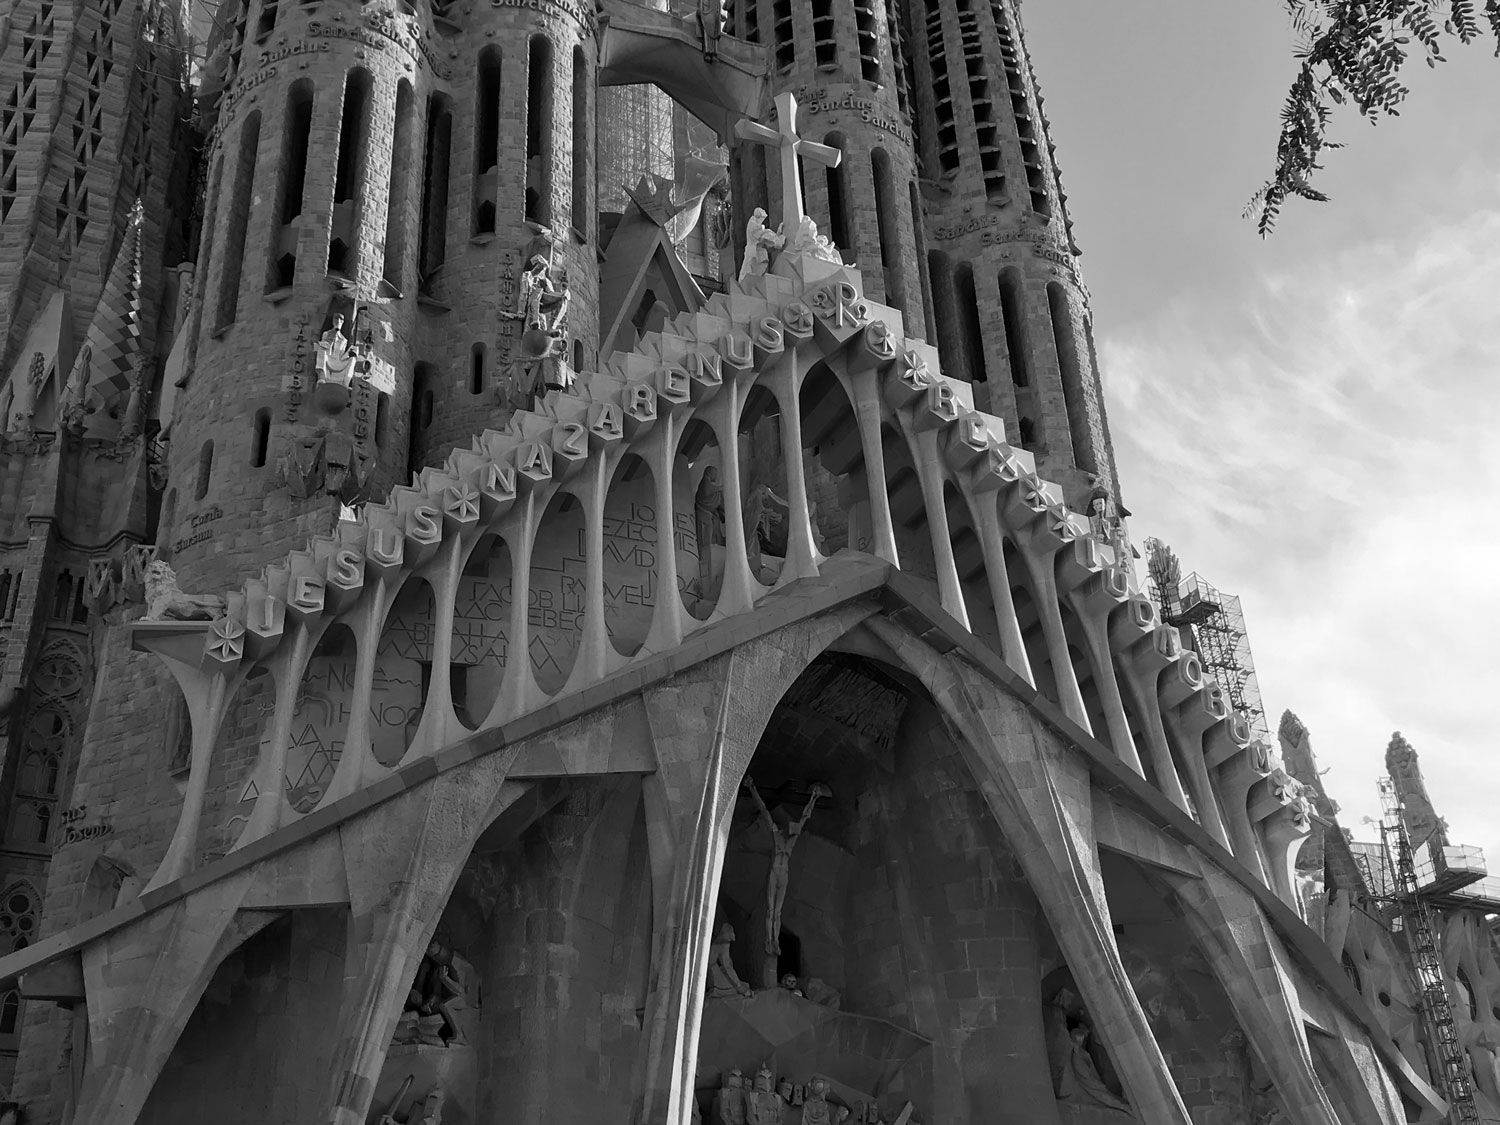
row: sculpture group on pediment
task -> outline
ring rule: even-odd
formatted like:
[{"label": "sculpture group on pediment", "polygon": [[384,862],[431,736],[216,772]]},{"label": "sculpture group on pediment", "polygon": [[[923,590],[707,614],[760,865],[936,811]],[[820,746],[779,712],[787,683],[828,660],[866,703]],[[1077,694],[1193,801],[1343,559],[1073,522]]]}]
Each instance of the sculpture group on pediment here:
[{"label": "sculpture group on pediment", "polygon": [[834,1084],[825,1075],[813,1074],[804,1082],[796,1082],[788,1074],[778,1078],[769,1063],[764,1063],[748,1083],[741,1069],[727,1069],[713,1098],[710,1120],[715,1125],[883,1125],[888,1121],[897,1121],[904,1125],[916,1125],[911,1103],[907,1102],[889,1118],[874,1096],[846,1093],[842,1096],[834,1092]]}]

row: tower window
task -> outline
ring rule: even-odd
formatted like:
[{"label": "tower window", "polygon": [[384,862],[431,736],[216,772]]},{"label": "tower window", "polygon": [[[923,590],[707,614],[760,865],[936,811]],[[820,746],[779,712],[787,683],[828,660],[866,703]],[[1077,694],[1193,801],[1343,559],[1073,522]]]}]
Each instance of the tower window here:
[{"label": "tower window", "polygon": [[890,160],[885,150],[878,147],[871,152],[872,175],[875,191],[877,228],[886,302],[906,312],[906,264],[899,250],[899,233],[896,227],[898,209]]},{"label": "tower window", "polygon": [[775,64],[778,70],[789,69],[795,62],[795,39],[792,4],[791,0],[773,0],[772,9],[774,52]]},{"label": "tower window", "polygon": [[368,134],[368,116],[371,79],[369,72],[361,68],[351,71],[346,81],[337,158],[333,215],[327,268],[334,273],[353,274],[357,267],[356,256],[359,243],[357,221],[359,191],[365,157],[365,141]]},{"label": "tower window", "polygon": [[543,225],[550,224],[551,216],[553,108],[552,93],[553,50],[551,42],[542,35],[532,37],[530,45],[528,75],[526,174],[525,197],[525,215],[528,220]]},{"label": "tower window", "polygon": [[214,449],[214,443],[211,439],[204,442],[200,450],[195,491],[195,499],[202,500],[207,494],[212,468]]},{"label": "tower window", "polygon": [[404,78],[397,83],[396,107],[385,235],[383,278],[399,292],[404,291],[404,273],[407,254],[407,228],[411,181],[415,163],[412,149],[415,107],[411,84]]},{"label": "tower window", "polygon": [[920,264],[925,258],[922,252],[923,242],[923,216],[918,188],[915,182],[909,182],[908,191],[912,225],[918,254],[918,271],[922,294],[926,336],[929,341],[937,338],[934,303],[931,280],[929,271],[921,268]]},{"label": "tower window", "polygon": [[1087,407],[1087,400],[1076,333],[1074,329],[1067,295],[1060,283],[1052,282],[1047,287],[1054,341],[1058,357],[1065,406],[1073,445],[1074,463],[1086,472],[1097,472]]},{"label": "tower window", "polygon": [[264,467],[267,460],[271,419],[270,410],[263,408],[258,410],[255,415],[252,433],[250,463],[253,468]]},{"label": "tower window", "polygon": [[874,0],[855,0],[854,8],[862,77],[868,83],[879,85],[881,79],[878,25],[874,8]]},{"label": "tower window", "polygon": [[[846,188],[847,160],[841,160],[838,166],[825,168],[829,215],[829,235],[840,250],[847,251],[851,257],[857,255],[850,218]],[[831,133],[824,138],[824,143],[832,147],[843,149],[846,140],[841,133]]]},{"label": "tower window", "polygon": [[1031,384],[1030,367],[1025,328],[1021,308],[1021,288],[1016,274],[1010,270],[1004,270],[999,277],[1002,318],[1011,377],[1015,387],[1027,387]]},{"label": "tower window", "polygon": [[838,56],[836,32],[831,0],[812,0],[812,20],[815,64],[821,68],[832,68],[837,66]]},{"label": "tower window", "polygon": [[484,343],[475,343],[471,350],[471,361],[469,385],[469,390],[472,395],[479,395],[484,392],[485,382],[485,371],[486,349]]},{"label": "tower window", "polygon": [[268,289],[288,288],[294,283],[299,229],[295,222],[302,210],[313,107],[313,87],[309,80],[303,79],[295,83],[289,91],[284,119],[282,152],[279,166],[278,223],[273,227]]},{"label": "tower window", "polygon": [[573,53],[572,92],[572,179],[571,204],[572,226],[586,241],[590,235],[593,219],[593,204],[590,190],[592,173],[590,167],[589,92],[592,84],[585,53],[581,47],[575,47]]},{"label": "tower window", "polygon": [[493,233],[496,229],[496,214],[498,203],[499,123],[501,91],[501,56],[497,48],[489,47],[480,53],[476,101],[473,201],[473,233],[478,234]]},{"label": "tower window", "polygon": [[234,167],[234,180],[230,186],[230,205],[225,220],[227,226],[215,324],[221,330],[236,320],[244,247],[253,197],[252,190],[260,127],[260,113],[254,112],[248,116],[242,128],[239,147]]},{"label": "tower window", "polygon": [[419,246],[419,289],[431,293],[431,284],[446,257],[447,220],[452,118],[451,105],[442,94],[434,94],[429,99],[424,161],[421,232]]},{"label": "tower window", "polygon": [[969,263],[963,263],[955,273],[954,285],[958,316],[963,330],[963,351],[967,376],[970,382],[977,383],[987,382],[988,377],[982,328],[982,321],[972,267]]}]

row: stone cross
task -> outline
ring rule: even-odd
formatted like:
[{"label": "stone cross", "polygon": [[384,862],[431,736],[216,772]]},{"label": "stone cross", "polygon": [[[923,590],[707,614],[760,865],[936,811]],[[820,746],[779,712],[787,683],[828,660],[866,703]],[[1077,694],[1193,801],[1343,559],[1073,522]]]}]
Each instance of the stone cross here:
[{"label": "stone cross", "polygon": [[775,97],[777,128],[743,118],[736,125],[736,134],[740,139],[778,149],[780,154],[783,215],[781,231],[788,238],[793,237],[799,228],[802,217],[801,171],[799,157],[830,167],[838,167],[843,153],[837,148],[800,138],[796,133],[797,102],[793,94],[786,92]]}]

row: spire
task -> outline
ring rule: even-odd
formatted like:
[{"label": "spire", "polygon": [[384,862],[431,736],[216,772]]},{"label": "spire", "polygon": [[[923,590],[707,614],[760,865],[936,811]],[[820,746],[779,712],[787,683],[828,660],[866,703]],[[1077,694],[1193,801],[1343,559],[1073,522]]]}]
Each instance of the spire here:
[{"label": "spire", "polygon": [[131,209],[124,238],[117,252],[65,391],[65,415],[76,418],[91,396],[107,403],[123,400],[131,393],[133,374],[139,370],[138,356],[141,336],[142,238],[145,211],[138,197]]},{"label": "spire", "polygon": [[1394,784],[1413,847],[1419,847],[1430,841],[1440,846],[1448,845],[1446,821],[1438,817],[1425,787],[1416,751],[1398,731],[1393,733],[1387,747],[1385,759],[1387,771]]}]

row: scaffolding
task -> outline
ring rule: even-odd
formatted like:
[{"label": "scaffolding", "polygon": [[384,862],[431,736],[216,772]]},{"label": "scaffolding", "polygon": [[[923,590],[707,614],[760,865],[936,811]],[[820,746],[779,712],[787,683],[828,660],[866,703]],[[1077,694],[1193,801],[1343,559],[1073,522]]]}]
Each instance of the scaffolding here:
[{"label": "scaffolding", "polygon": [[1254,737],[1270,741],[1270,734],[1239,597],[1223,594],[1195,572],[1183,580],[1180,563],[1173,551],[1162,541],[1154,538],[1145,540],[1149,586],[1164,623],[1176,627],[1199,658],[1202,667],[1221,689],[1227,705],[1245,718]]},{"label": "scaffolding", "polygon": [[[1404,933],[1416,976],[1421,999],[1421,1013],[1436,1071],[1441,1077],[1450,1106],[1449,1123],[1479,1122],[1469,1058],[1459,1039],[1445,980],[1431,898],[1452,893],[1451,879],[1444,879],[1449,850],[1466,853],[1473,849],[1442,849],[1440,854],[1430,841],[1422,847],[1432,865],[1425,881],[1412,844],[1394,782],[1388,776],[1380,778],[1379,787],[1382,809],[1379,852],[1363,849],[1355,855],[1371,898],[1394,931]],[[1484,873],[1481,859],[1475,880]]]}]

